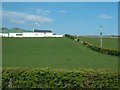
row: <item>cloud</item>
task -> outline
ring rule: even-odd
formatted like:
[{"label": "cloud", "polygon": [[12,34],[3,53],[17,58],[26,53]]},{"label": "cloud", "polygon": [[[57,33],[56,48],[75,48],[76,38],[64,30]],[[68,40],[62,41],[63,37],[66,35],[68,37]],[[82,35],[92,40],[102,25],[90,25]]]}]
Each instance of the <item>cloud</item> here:
[{"label": "cloud", "polygon": [[3,13],[3,17],[11,19],[22,20],[26,21],[24,20],[37,22],[42,23],[46,23],[54,21],[50,18],[43,16],[38,15],[40,16],[36,15],[34,15],[21,12],[11,11],[5,11],[4,9]]},{"label": "cloud", "polygon": [[38,13],[42,13],[40,14],[46,15],[52,12],[49,10],[41,9],[37,9],[36,12]]},{"label": "cloud", "polygon": [[22,20],[11,19],[11,22],[18,24],[23,24],[26,23]]},{"label": "cloud", "polygon": [[113,17],[109,15],[105,14],[103,14],[98,16],[101,18],[104,19],[112,19]]},{"label": "cloud", "polygon": [[36,22],[35,24],[39,27],[42,26],[40,24]]},{"label": "cloud", "polygon": [[69,12],[66,10],[60,10],[57,12],[62,13],[64,13],[62,14]]},{"label": "cloud", "polygon": [[48,22],[52,22],[52,20],[48,18],[43,16],[38,16],[30,15],[26,17],[26,20],[31,21],[33,21],[43,23]]},{"label": "cloud", "polygon": [[40,12],[45,13],[50,13],[52,11],[43,9],[37,9],[36,12],[38,13],[42,13]]},{"label": "cloud", "polygon": [[3,10],[2,14],[3,12],[3,17],[10,18],[14,18],[12,17],[17,18],[22,18],[27,16],[27,14],[20,12],[13,11],[9,11]]}]

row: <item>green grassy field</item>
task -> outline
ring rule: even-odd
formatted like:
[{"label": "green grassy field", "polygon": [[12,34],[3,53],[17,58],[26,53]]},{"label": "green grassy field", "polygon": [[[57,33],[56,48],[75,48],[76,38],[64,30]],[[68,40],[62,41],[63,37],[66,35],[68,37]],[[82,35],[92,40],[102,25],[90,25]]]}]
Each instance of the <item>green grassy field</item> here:
[{"label": "green grassy field", "polygon": [[[111,38],[103,37],[102,41],[103,39],[103,47],[107,48],[118,49],[118,38]],[[80,37],[80,40],[89,42],[95,45],[100,46],[100,37],[88,37],[82,36],[84,37]]]},{"label": "green grassy field", "polygon": [[3,67],[43,67],[60,68],[66,69],[81,68],[102,69],[116,69],[117,71],[118,65],[118,57],[109,55],[102,54],[91,50],[92,49],[87,48],[83,45],[72,40],[68,38],[62,37],[64,38],[3,38],[2,43],[2,49],[3,53],[2,54],[3,62]]}]

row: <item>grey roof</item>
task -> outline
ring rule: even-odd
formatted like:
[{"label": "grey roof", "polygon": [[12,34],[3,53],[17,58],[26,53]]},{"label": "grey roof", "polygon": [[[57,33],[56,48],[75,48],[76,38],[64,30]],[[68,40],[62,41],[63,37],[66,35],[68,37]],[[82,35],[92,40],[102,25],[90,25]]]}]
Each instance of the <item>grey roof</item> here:
[{"label": "grey roof", "polygon": [[40,30],[34,29],[34,32],[39,32],[48,33],[46,32],[51,33],[53,32],[50,30]]}]

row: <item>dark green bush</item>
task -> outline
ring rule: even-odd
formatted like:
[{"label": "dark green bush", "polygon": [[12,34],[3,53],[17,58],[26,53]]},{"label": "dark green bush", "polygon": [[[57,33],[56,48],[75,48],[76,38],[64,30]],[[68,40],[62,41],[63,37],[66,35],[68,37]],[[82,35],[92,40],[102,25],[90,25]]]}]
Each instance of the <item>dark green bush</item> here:
[{"label": "dark green bush", "polygon": [[71,35],[67,34],[65,34],[65,37],[67,37],[74,40],[76,39],[76,36]]},{"label": "dark green bush", "polygon": [[78,70],[64,71],[62,72],[58,70],[53,70],[44,68],[40,69],[42,68],[3,68],[2,73],[2,87],[5,88],[118,88],[118,73],[114,71],[114,72],[106,70],[100,70],[102,71],[94,70]]},{"label": "dark green bush", "polygon": [[[87,42],[82,42],[84,45],[93,50],[98,52],[111,55],[120,56],[120,51],[118,50],[106,48],[101,47],[93,45]],[[65,37],[67,37],[71,39],[76,40],[77,42],[81,41],[76,37],[78,36],[68,35],[70,34],[65,34]]]},{"label": "dark green bush", "polygon": [[106,48],[101,47],[97,46],[95,46],[87,42],[83,42],[84,45],[93,50],[98,52],[111,55],[120,56],[120,51],[118,50]]}]

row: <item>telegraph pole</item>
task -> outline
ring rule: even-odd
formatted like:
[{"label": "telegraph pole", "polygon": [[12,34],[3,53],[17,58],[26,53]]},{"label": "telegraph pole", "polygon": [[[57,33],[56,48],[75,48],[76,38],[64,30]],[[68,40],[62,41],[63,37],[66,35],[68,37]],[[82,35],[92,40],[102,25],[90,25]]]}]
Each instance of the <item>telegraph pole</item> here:
[{"label": "telegraph pole", "polygon": [[100,38],[101,48],[102,46],[102,32],[100,32]]},{"label": "telegraph pole", "polygon": [[102,48],[103,44],[102,36],[103,32],[102,34],[103,26],[99,26],[100,30],[100,45]]}]

